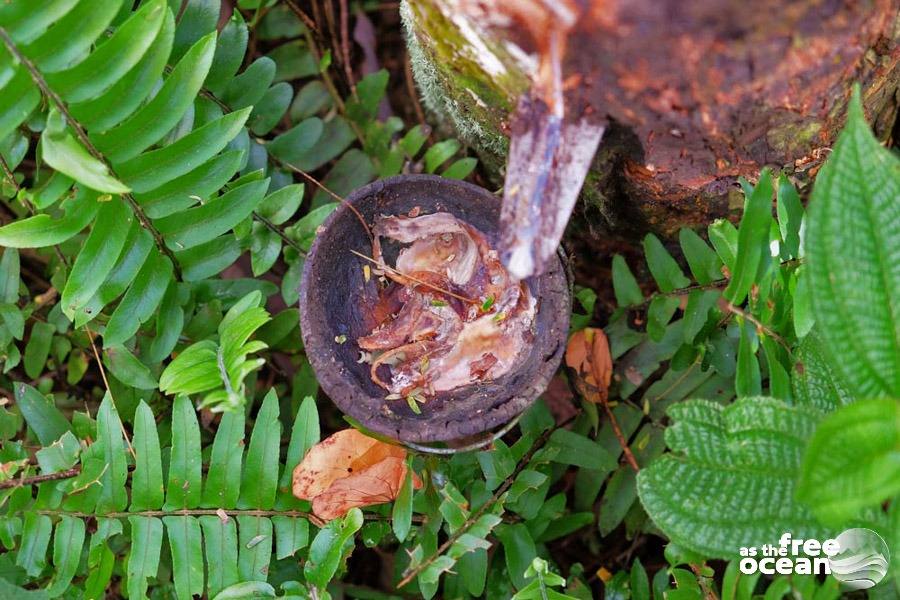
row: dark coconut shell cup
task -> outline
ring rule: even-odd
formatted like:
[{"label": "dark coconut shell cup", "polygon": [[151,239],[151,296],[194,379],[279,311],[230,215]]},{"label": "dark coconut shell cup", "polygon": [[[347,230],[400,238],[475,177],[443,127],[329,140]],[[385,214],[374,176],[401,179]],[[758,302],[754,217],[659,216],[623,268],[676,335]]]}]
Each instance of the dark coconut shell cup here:
[{"label": "dark coconut shell cup", "polygon": [[[375,267],[350,251],[372,256],[371,242],[357,215],[345,204],[339,205],[326,221],[315,239],[305,263],[300,292],[300,314],[302,334],[307,356],[322,388],[341,410],[370,430],[404,442],[423,443],[457,440],[499,428],[521,414],[546,389],[565,352],[571,304],[570,286],[566,268],[560,256],[544,274],[527,282],[538,303],[534,325],[534,340],[529,353],[517,369],[494,380],[481,382],[438,394],[419,405],[421,414],[414,413],[404,400],[385,400],[387,392],[372,381],[369,364],[362,362],[356,340],[377,326],[368,310],[377,300],[378,284],[374,275],[367,282],[363,266]],[[366,185],[346,198],[371,227],[377,215],[405,215],[418,206],[421,215],[442,211],[451,213],[482,231],[496,245],[501,200],[483,188],[463,182],[429,175],[401,175]],[[385,260],[392,265],[400,247],[390,242],[385,245]]]}]

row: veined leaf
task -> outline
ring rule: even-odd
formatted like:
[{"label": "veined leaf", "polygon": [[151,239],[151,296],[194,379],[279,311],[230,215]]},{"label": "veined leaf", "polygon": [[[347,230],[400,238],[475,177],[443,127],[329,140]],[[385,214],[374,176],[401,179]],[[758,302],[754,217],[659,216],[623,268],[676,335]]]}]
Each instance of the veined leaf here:
[{"label": "veined leaf", "polygon": [[72,579],[76,572],[82,551],[85,537],[85,522],[80,518],[62,515],[56,527],[54,537],[53,561],[54,571],[53,577],[47,591],[51,598],[60,595],[68,589]]},{"label": "veined leaf", "polygon": [[238,539],[236,522],[232,517],[224,520],[218,516],[206,515],[199,518],[202,529],[208,568],[208,597],[214,597],[222,590],[237,583],[240,579],[238,572]]},{"label": "veined leaf", "polygon": [[64,216],[56,219],[46,214],[41,214],[15,221],[0,228],[0,246],[11,248],[39,248],[61,243],[76,235],[92,221],[97,213],[100,203],[96,201],[96,194],[86,190],[80,192],[75,198],[67,201],[63,204]]},{"label": "veined leaf", "polygon": [[245,184],[230,191],[222,196],[199,206],[156,221],[156,226],[170,247],[179,251],[191,248],[210,241],[230,230],[250,215],[264,196],[269,184],[269,178]]},{"label": "veined leaf", "polygon": [[109,25],[119,10],[123,0],[98,0],[94,2],[80,2],[62,16],[37,38],[21,48],[22,52],[31,59],[42,72],[49,73],[59,71],[84,58],[90,48]]},{"label": "veined leaf", "polygon": [[900,398],[900,261],[898,257],[900,228],[900,159],[880,145],[865,122],[859,90],[856,86],[849,106],[847,124],[816,180],[809,210],[809,222],[805,237],[812,302],[818,330],[829,350],[841,356],[835,365],[857,397],[881,397]]},{"label": "veined leaf", "polygon": [[64,117],[53,108],[50,112],[47,122],[47,126],[41,137],[42,158],[54,169],[99,192],[117,194],[129,192],[130,188],[112,175],[106,165],[91,154],[73,135],[69,130]]},{"label": "veined leaf", "polygon": [[345,543],[363,526],[363,512],[357,508],[353,508],[344,517],[330,521],[324,528],[319,531],[310,547],[309,558],[304,567],[304,571],[307,581],[320,588],[324,588],[337,571],[344,551]]},{"label": "veined leaf", "polygon": [[33,430],[42,446],[49,446],[57,440],[65,433],[71,431],[71,426],[69,422],[56,407],[56,406],[37,390],[29,385],[18,381],[14,386],[15,402],[29,427]]},{"label": "veined leaf", "polygon": [[892,399],[858,401],[841,408],[821,421],[806,450],[796,495],[824,522],[838,526],[859,514],[862,508],[877,506],[900,492],[900,401]]},{"label": "veined leaf", "polygon": [[212,65],[204,83],[205,87],[221,98],[221,93],[225,85],[234,78],[244,59],[249,36],[247,27],[239,11],[234,11],[228,21],[222,29],[219,34],[216,50]]},{"label": "veined leaf", "polygon": [[[149,406],[142,400],[135,411],[133,445],[135,453],[135,469],[132,476],[132,483],[130,511],[138,511],[158,509],[162,506],[164,488],[159,441],[155,419]],[[160,537],[162,532],[161,523],[158,522]]]},{"label": "veined leaf", "polygon": [[88,101],[72,104],[69,108],[74,117],[90,131],[105,131],[120,123],[140,107],[157,84],[164,69],[171,50],[175,26],[175,20],[171,10],[166,10],[163,22],[151,46],[144,54],[140,61],[126,74],[101,95]]},{"label": "veined leaf", "polygon": [[722,262],[717,255],[697,233],[688,228],[682,228],[679,232],[680,245],[690,268],[692,274],[699,284],[708,284],[722,277]]},{"label": "veined leaf", "polygon": [[772,220],[772,202],[773,186],[770,172],[764,169],[761,173],[759,181],[746,201],[744,211],[738,231],[737,253],[731,275],[731,280],[722,295],[733,304],[741,304],[746,297],[755,279],[764,252],[769,252],[769,236]]},{"label": "veined leaf", "polygon": [[146,2],[121,25],[115,31],[111,37],[103,43],[85,59],[72,68],[48,75],[48,84],[68,102],[77,102],[87,100],[101,94],[127,73],[144,55],[156,37],[168,9],[165,0],[151,0]]},{"label": "veined leaf", "polygon": [[[187,397],[180,394],[174,401],[172,419],[172,447],[166,491],[165,510],[175,510],[198,507],[201,499],[201,452],[199,427],[194,409]],[[199,536],[199,524],[197,530]]]},{"label": "veined leaf", "polygon": [[834,365],[834,361],[825,348],[817,331],[813,330],[804,339],[796,351],[794,369],[791,377],[792,389],[796,403],[813,407],[828,414],[841,406],[851,403],[854,398],[848,390],[843,378]]},{"label": "veined leaf", "polygon": [[200,525],[195,517],[187,516],[167,516],[162,518],[168,535],[172,559],[174,584],[176,597],[180,600],[189,600],[196,596],[202,595],[204,584],[204,567],[202,551],[202,542]]},{"label": "veined leaf", "polygon": [[96,147],[115,164],[134,158],[150,146],[158,141],[177,124],[194,100],[210,67],[215,47],[215,33],[210,33],[195,44],[184,56],[175,67],[157,94],[134,114],[112,129],[92,136],[92,140]]},{"label": "veined leaf", "polygon": [[273,548],[273,526],[270,518],[242,515],[237,517],[239,538],[239,553],[238,568],[241,581],[266,581]]},{"label": "veined leaf", "polygon": [[668,292],[688,286],[690,282],[683,274],[676,261],[663,246],[659,239],[654,234],[649,234],[643,239],[643,244],[646,258],[650,271],[662,292]]},{"label": "veined leaf", "polygon": [[737,557],[740,547],[776,543],[784,531],[790,531],[797,538],[825,539],[826,533],[807,509],[794,500],[802,454],[820,415],[811,409],[792,408],[777,400],[766,398],[743,398],[726,407],[707,400],[690,400],[672,406],[668,411],[674,422],[664,434],[671,451],[638,473],[638,491],[642,504],[654,522],[674,543],[709,557],[726,558]]},{"label": "veined leaf", "polygon": [[131,547],[126,568],[128,597],[132,599],[146,598],[148,578],[156,576],[161,552],[163,533],[163,522],[154,517],[132,516],[128,518],[131,528]]},{"label": "veined leaf", "polygon": [[126,452],[122,435],[123,428],[111,395],[107,392],[99,408],[97,419],[97,433],[98,443],[102,444],[104,460],[107,466],[100,478],[101,490],[97,502],[97,510],[101,512],[113,512],[125,510],[128,502],[126,489],[127,469]]},{"label": "veined leaf", "polygon": [[104,348],[125,342],[135,334],[142,323],[150,318],[164,295],[172,274],[172,265],[169,259],[154,250],[147,259],[130,287],[112,315],[103,334]]},{"label": "veined leaf", "polygon": [[278,399],[273,389],[267,393],[258,413],[249,444],[245,463],[238,508],[267,510],[273,507],[278,481],[280,428]]},{"label": "veined leaf", "polygon": [[627,306],[638,305],[642,303],[644,299],[636,280],[630,269],[622,256],[617,254],[613,257],[612,266],[612,278],[616,301],[619,306]]},{"label": "veined leaf", "polygon": [[61,297],[62,310],[70,319],[74,319],[75,310],[83,306],[94,294],[101,285],[115,264],[121,252],[132,224],[135,220],[134,215],[119,197],[102,203],[90,234],[86,240],[73,265]]},{"label": "veined leaf", "polygon": [[218,427],[213,444],[209,470],[204,488],[202,506],[210,508],[235,508],[240,494],[244,429],[244,411],[236,410],[224,413]]},{"label": "veined leaf", "polygon": [[33,3],[10,3],[0,6],[0,24],[9,30],[10,37],[16,42],[22,44],[28,43],[40,35],[52,24],[58,21],[64,16],[77,4],[78,0],[41,0],[40,5],[41,10],[34,10]]},{"label": "veined leaf", "polygon": [[15,564],[23,568],[29,577],[38,577],[46,566],[46,555],[52,531],[52,523],[50,517],[29,510],[25,515],[22,530],[22,544],[15,557]]}]

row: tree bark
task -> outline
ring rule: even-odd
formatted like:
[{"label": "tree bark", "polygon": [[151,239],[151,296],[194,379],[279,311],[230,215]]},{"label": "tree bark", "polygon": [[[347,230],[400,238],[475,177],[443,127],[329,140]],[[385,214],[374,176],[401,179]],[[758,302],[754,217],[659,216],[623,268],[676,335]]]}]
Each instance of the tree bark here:
[{"label": "tree bark", "polygon": [[[802,185],[816,173],[841,127],[852,83],[861,83],[866,111],[879,138],[889,139],[896,118],[900,77],[900,0],[805,0],[786,3],[771,0],[582,0],[583,19],[569,37],[565,61],[566,109],[608,120],[608,126],[581,194],[585,208],[597,208],[616,233],[654,231],[668,236],[682,226],[698,225],[735,212],[742,204],[737,177],[755,178],[764,165],[789,171]],[[402,5],[413,71],[426,105],[478,151],[489,170],[500,182],[507,154],[509,117],[520,95],[530,86],[537,65],[535,33],[486,0],[414,0]],[[535,0],[508,0],[514,4]]]}]

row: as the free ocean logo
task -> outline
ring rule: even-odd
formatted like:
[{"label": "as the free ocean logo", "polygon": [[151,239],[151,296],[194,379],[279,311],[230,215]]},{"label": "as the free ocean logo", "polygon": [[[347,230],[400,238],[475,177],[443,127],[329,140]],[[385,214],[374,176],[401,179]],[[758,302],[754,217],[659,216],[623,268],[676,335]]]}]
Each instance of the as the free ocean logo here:
[{"label": "as the free ocean logo", "polygon": [[890,554],[886,543],[875,531],[863,528],[853,528],[843,532],[835,538],[823,540],[794,538],[790,532],[783,533],[777,544],[766,544],[760,547],[742,547],[740,551],[741,559],[739,564],[741,572],[749,575],[758,572],[769,575],[810,574],[831,574],[840,582],[845,590],[861,590],[873,587],[886,577],[890,562]]}]

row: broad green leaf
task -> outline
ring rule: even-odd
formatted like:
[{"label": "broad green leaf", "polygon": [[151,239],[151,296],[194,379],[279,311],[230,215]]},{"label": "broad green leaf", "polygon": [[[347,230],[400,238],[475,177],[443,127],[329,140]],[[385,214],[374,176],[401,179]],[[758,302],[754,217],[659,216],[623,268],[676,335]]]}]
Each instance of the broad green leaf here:
[{"label": "broad green leaf", "polygon": [[163,535],[163,522],[154,517],[132,516],[128,518],[131,528],[131,544],[126,568],[128,597],[131,600],[142,599],[147,597],[148,578],[156,577],[160,559]]},{"label": "broad green leaf", "polygon": [[213,0],[192,0],[183,4],[183,10],[180,16],[171,59],[176,60],[181,57],[199,40],[211,32],[215,32],[219,17],[221,4]]},{"label": "broad green leaf", "polygon": [[658,342],[662,340],[665,335],[667,325],[680,305],[680,299],[676,296],[657,295],[650,303],[647,314],[647,333],[651,340]]},{"label": "broad green leaf", "polygon": [[136,65],[100,96],[87,101],[70,105],[70,111],[77,121],[83,124],[88,131],[106,131],[121,122],[141,106],[158,83],[165,67],[170,53],[174,31],[174,16],[171,10],[167,10],[162,25],[151,46]]},{"label": "broad green leaf", "polygon": [[52,531],[52,523],[50,517],[31,511],[27,511],[24,516],[21,546],[15,556],[15,564],[24,569],[27,575],[31,577],[38,577],[46,566],[46,556]]},{"label": "broad green leaf", "polygon": [[258,413],[249,444],[245,463],[238,508],[267,510],[273,507],[278,481],[280,427],[278,398],[273,390],[269,390]]},{"label": "broad green leaf", "polygon": [[158,383],[157,379],[148,367],[123,346],[119,345],[113,345],[106,348],[103,352],[104,363],[119,381],[133,388],[144,390],[156,390]]},{"label": "broad green leaf", "polygon": [[688,286],[690,282],[683,274],[680,268],[675,260],[664,247],[658,238],[652,234],[648,234],[643,241],[643,245],[648,266],[660,290],[666,293]]},{"label": "broad green leaf", "polygon": [[497,527],[495,532],[503,547],[508,575],[516,587],[522,589],[527,583],[525,573],[532,561],[536,555],[535,545],[527,528],[523,523],[509,525],[505,524]]},{"label": "broad green leaf", "polygon": [[68,421],[50,400],[30,385],[17,381],[13,386],[16,405],[27,423],[43,446],[50,446],[64,434],[71,431],[71,426]]},{"label": "broad green leaf", "polygon": [[709,239],[721,260],[730,272],[734,271],[737,256],[738,240],[738,231],[730,221],[723,219],[718,219],[709,225],[707,230]]},{"label": "broad green leaf", "polygon": [[601,470],[612,469],[616,467],[617,462],[613,456],[596,442],[583,435],[564,429],[559,429],[552,434],[547,445],[548,449],[553,451],[548,457],[555,462],[577,466],[584,468]]},{"label": "broad green leaf", "polygon": [[640,558],[635,558],[630,574],[630,588],[632,600],[650,600],[650,589],[648,576],[641,562]]},{"label": "broad green leaf", "polygon": [[273,548],[273,529],[272,522],[267,517],[247,516],[242,515],[237,517],[239,537],[239,553],[238,568],[240,579],[244,581],[256,580],[261,581],[266,581]]},{"label": "broad green leaf", "polygon": [[221,100],[232,109],[239,109],[252,106],[260,100],[269,88],[275,78],[276,64],[271,58],[263,56],[257,59],[239,75],[230,80],[221,96]]},{"label": "broad green leaf", "polygon": [[698,234],[691,229],[683,228],[679,231],[679,242],[694,278],[699,284],[708,284],[722,278],[722,262],[717,255]]},{"label": "broad green leaf", "polygon": [[61,243],[75,236],[93,220],[99,208],[99,204],[96,200],[96,195],[87,191],[82,191],[73,199],[69,200],[63,204],[65,215],[55,219],[46,213],[15,221],[7,225],[0,227],[0,246],[8,248],[39,248]]},{"label": "broad green leaf", "polygon": [[858,86],[850,103],[847,124],[816,180],[810,204],[805,241],[811,297],[818,330],[829,351],[841,357],[835,364],[853,393],[862,398],[883,397],[900,398],[900,261],[896,260],[900,232],[900,159],[880,144],[866,125]]},{"label": "broad green leaf", "polygon": [[38,378],[42,373],[50,352],[52,338],[56,330],[52,324],[41,321],[36,321],[32,326],[29,337],[23,356],[23,362],[25,374],[32,379]]},{"label": "broad green leaf", "polygon": [[259,205],[257,211],[260,215],[276,225],[280,225],[284,223],[293,216],[299,208],[302,202],[305,188],[304,184],[294,184],[283,187],[267,196]]},{"label": "broad green leaf", "polygon": [[164,509],[173,510],[199,507],[201,496],[201,454],[199,426],[195,412],[188,397],[180,394],[174,401],[172,412],[172,448],[169,468],[166,498]]},{"label": "broad green leaf", "polygon": [[181,266],[184,281],[192,282],[199,281],[214,276],[235,262],[241,254],[241,246],[232,234],[227,234],[187,250],[175,252],[175,256]]},{"label": "broad green leaf", "polygon": [[185,112],[192,104],[210,67],[215,47],[215,33],[211,33],[198,41],[184,56],[173,69],[156,95],[131,116],[115,127],[107,131],[91,136],[94,145],[116,165],[133,158],[158,141],[179,122]]},{"label": "broad green leaf", "polygon": [[239,11],[234,11],[219,33],[216,50],[212,64],[205,81],[204,86],[215,94],[220,96],[226,84],[234,78],[243,61],[248,41],[248,29]]},{"label": "broad green leaf", "polygon": [[106,279],[85,306],[76,311],[74,322],[76,327],[80,327],[97,316],[107,304],[119,297],[128,287],[136,277],[151,251],[153,245],[152,236],[135,221],[131,227],[119,257]]},{"label": "broad green leaf", "polygon": [[134,433],[132,442],[135,454],[135,467],[132,477],[131,500],[130,511],[140,511],[158,509],[162,506],[164,489],[159,440],[155,418],[149,406],[142,400],[136,410],[134,421]]},{"label": "broad green leaf", "polygon": [[130,188],[116,178],[102,161],[92,155],[70,131],[63,116],[53,108],[49,114],[46,128],[41,137],[42,156],[48,165],[92,189],[102,193],[119,194],[129,192]]},{"label": "broad green leaf", "polygon": [[801,223],[803,216],[803,209],[799,195],[793,185],[783,173],[778,177],[776,194],[777,200],[777,213],[780,232],[787,258],[795,258],[800,256],[800,237]]},{"label": "broad green leaf", "polygon": [[19,296],[20,274],[20,261],[18,249],[12,248],[5,248],[0,259],[0,302],[11,304],[16,304]]},{"label": "broad green leaf", "polygon": [[438,167],[448,160],[460,149],[461,145],[456,139],[449,139],[437,143],[431,146],[426,152],[424,156],[426,172],[430,173],[434,173]]},{"label": "broad green leaf", "polygon": [[309,557],[304,567],[304,573],[307,581],[321,589],[325,587],[336,573],[343,555],[345,545],[363,525],[363,512],[357,508],[353,508],[344,517],[333,520],[318,532],[309,549]]},{"label": "broad green leaf", "polygon": [[737,364],[735,378],[735,390],[738,397],[749,396],[757,396],[761,394],[761,377],[759,364],[753,344],[755,337],[752,333],[752,324],[745,322],[741,325],[740,341],[738,347]]},{"label": "broad green leaf", "polygon": [[62,310],[70,319],[74,318],[75,310],[87,303],[102,284],[114,266],[122,250],[131,226],[135,219],[134,215],[120,198],[115,198],[102,203],[89,235],[85,241],[72,267],[61,297]]},{"label": "broad green leaf", "polygon": [[190,600],[196,595],[202,595],[204,586],[204,566],[202,550],[201,528],[196,518],[189,516],[165,516],[163,520],[168,536],[171,553],[175,594],[179,600]]},{"label": "broad green leaf", "polygon": [[72,579],[76,572],[82,551],[85,537],[85,524],[83,519],[66,515],[62,515],[56,527],[54,536],[53,561],[54,570],[53,577],[46,592],[52,597],[59,596],[68,589]]},{"label": "broad green leaf", "polygon": [[267,145],[267,149],[273,156],[285,162],[292,163],[300,159],[305,153],[313,148],[324,132],[323,122],[318,117],[312,117],[304,120],[288,131],[278,136]]},{"label": "broad green leaf", "polygon": [[97,417],[97,433],[98,443],[102,444],[104,461],[106,465],[106,469],[100,479],[101,491],[97,501],[97,510],[103,512],[115,512],[125,510],[128,502],[127,492],[125,487],[127,478],[127,462],[125,445],[123,439],[123,427],[111,395],[108,391],[102,400]]},{"label": "broad green leaf", "polygon": [[622,256],[617,254],[613,257],[612,266],[612,281],[617,304],[620,306],[631,306],[640,304],[645,300],[635,278]]},{"label": "broad green leaf", "polygon": [[683,327],[684,339],[685,343],[691,344],[708,320],[710,310],[715,307],[720,296],[719,292],[715,290],[698,290],[694,289],[689,293],[687,303],[684,309]]},{"label": "broad green leaf", "polygon": [[305,547],[309,542],[309,523],[307,519],[298,517],[274,516],[271,520],[274,528],[275,538],[275,549],[276,559],[280,560],[292,556],[299,550]]},{"label": "broad green leaf", "polygon": [[412,469],[410,468],[402,484],[392,509],[392,528],[395,535],[400,542],[404,542],[411,528],[413,487],[412,483]]},{"label": "broad green leaf", "polygon": [[759,181],[746,201],[744,211],[738,231],[737,251],[733,269],[729,267],[731,271],[731,280],[722,295],[735,305],[743,302],[756,278],[759,266],[765,253],[769,252],[769,236],[772,220],[772,202],[773,186],[770,172],[764,168],[760,175]]},{"label": "broad green leaf", "polygon": [[90,3],[81,2],[63,15],[37,38],[20,49],[43,73],[52,73],[60,70],[84,57],[96,40],[110,24],[120,8],[123,0],[98,0]]},{"label": "broad green leaf", "polygon": [[837,526],[858,515],[863,508],[877,506],[900,492],[900,401],[892,399],[858,401],[841,408],[821,421],[807,447],[796,495],[825,523]]},{"label": "broad green leaf", "polygon": [[78,0],[43,0],[40,4],[42,10],[34,10],[34,3],[8,3],[0,6],[0,24],[9,30],[10,37],[16,42],[22,44],[27,43],[38,37],[51,25],[62,18],[77,4]]},{"label": "broad green leaf", "polygon": [[238,541],[236,521],[232,518],[224,520],[218,516],[207,515],[198,517],[202,528],[208,570],[208,593],[211,598],[224,589],[239,582],[238,565]]},{"label": "broad green leaf", "polygon": [[472,157],[468,157],[457,160],[441,173],[442,177],[461,180],[466,178],[475,168],[477,165],[477,159]]},{"label": "broad green leaf", "polygon": [[93,51],[90,56],[73,67],[64,71],[53,73],[47,76],[49,86],[68,102],[79,102],[93,98],[104,92],[136,65],[154,41],[167,13],[166,0],[151,0],[143,4],[127,21],[117,28],[111,37]]},{"label": "broad green leaf", "polygon": [[[249,110],[240,110],[226,115],[202,126],[165,147],[147,152],[117,166],[117,171],[140,198],[163,197],[174,192],[173,188],[186,190],[192,186],[199,186],[189,192],[195,195],[199,192],[210,190],[206,196],[216,189],[208,181],[198,179],[202,173],[205,178],[210,176],[204,170],[194,174],[192,170],[198,170],[215,156],[239,134],[249,114]],[[224,172],[240,161],[241,152],[229,150],[221,158],[224,164],[215,163],[215,181],[224,176]],[[232,172],[224,180],[230,179]],[[183,176],[184,180],[176,181]],[[147,194],[152,190],[154,194]]]},{"label": "broad green leaf", "polygon": [[304,85],[296,95],[291,105],[289,112],[290,119],[292,123],[296,123],[322,112],[331,107],[333,100],[324,84],[319,79],[314,79]]},{"label": "broad green leaf", "polygon": [[251,214],[264,196],[269,184],[269,178],[264,180],[248,183],[231,190],[220,197],[194,208],[155,221],[155,225],[165,239],[168,246],[177,251],[182,251],[210,241],[229,231]]},{"label": "broad green leaf", "polygon": [[55,473],[72,467],[77,461],[81,449],[77,439],[72,432],[67,431],[57,440],[50,445],[43,447],[35,453],[35,457],[41,470],[42,474]]},{"label": "broad green leaf", "polygon": [[276,591],[272,586],[263,581],[247,581],[232,585],[218,593],[212,600],[261,600],[267,598],[276,598]]},{"label": "broad green leaf", "polygon": [[313,206],[317,208],[333,201],[335,193],[338,197],[345,197],[357,188],[362,186],[376,178],[377,174],[375,167],[369,156],[360,150],[354,148],[347,151],[335,164],[324,179],[323,184],[331,193],[326,192],[323,188],[318,190],[313,197]]},{"label": "broad green leaf", "polygon": [[202,506],[209,508],[235,508],[240,494],[242,457],[244,430],[244,411],[238,410],[224,413],[218,427],[212,448],[210,464],[204,489]]},{"label": "broad green leaf", "polygon": [[248,127],[253,134],[261,136],[269,133],[279,122],[287,110],[293,97],[293,88],[290,83],[280,82],[268,89],[259,101],[255,102],[251,115],[248,121]]},{"label": "broad green leaf", "polygon": [[25,67],[19,67],[9,81],[0,90],[0,139],[5,138],[15,131],[32,112],[41,100],[41,95]]},{"label": "broad green leaf", "polygon": [[320,432],[319,417],[314,397],[306,396],[301,403],[292,427],[291,436],[287,452],[285,468],[279,483],[280,489],[284,492],[290,494],[293,471],[313,445],[320,441]]},{"label": "broad green leaf", "polygon": [[182,294],[185,290],[174,279],[168,286],[161,302],[156,321],[156,335],[153,340],[146,358],[151,364],[162,362],[172,353],[178,343],[182,333],[184,322],[184,310],[182,306],[186,299]]},{"label": "broad green leaf", "polygon": [[191,345],[180,353],[166,368],[160,377],[159,388],[162,392],[170,394],[182,393],[187,394],[202,392],[222,386],[222,377],[217,363],[218,357],[217,353],[218,349],[216,343],[211,340],[204,340]]},{"label": "broad green leaf", "polygon": [[101,598],[109,584],[116,561],[116,556],[110,548],[107,542],[108,539],[123,532],[122,522],[118,519],[104,518],[97,518],[97,531],[91,536],[88,553],[88,578],[84,581],[85,598]]},{"label": "broad green leaf", "polygon": [[104,348],[126,342],[138,331],[139,327],[153,315],[167,288],[172,275],[172,265],[168,258],[155,251],[151,251],[149,256],[137,274],[133,283],[119,303],[112,315],[103,334]]},{"label": "broad green leaf", "polygon": [[726,407],[708,400],[690,400],[671,406],[668,412],[674,423],[665,432],[666,441],[672,452],[659,458],[638,474],[639,497],[650,518],[674,543],[708,557],[736,558],[741,547],[776,543],[784,531],[790,531],[797,538],[825,539],[826,533],[808,510],[794,500],[802,455],[820,414],[807,408],[794,408],[771,398],[743,398]]},{"label": "broad green leaf", "polygon": [[136,193],[135,198],[150,218],[157,219],[188,209],[198,203],[199,199],[208,198],[220,190],[233,176],[239,169],[243,154],[239,151],[230,151],[219,154],[191,171],[155,188],[148,192]]}]

